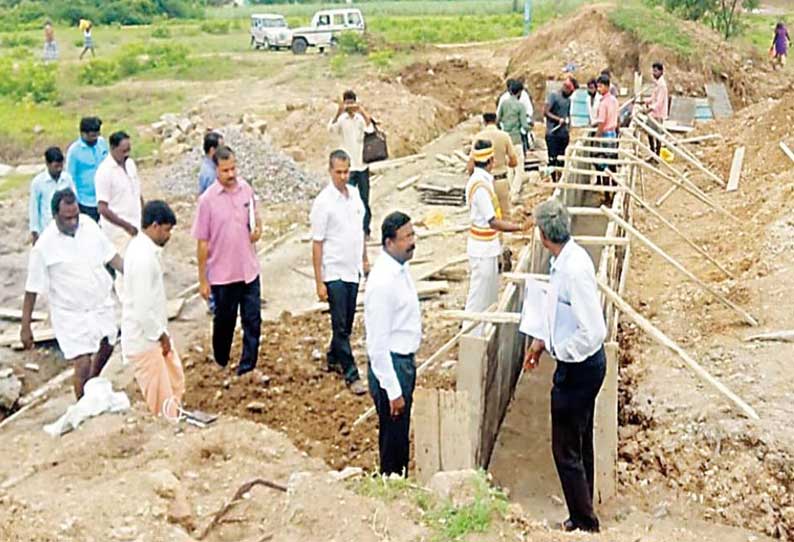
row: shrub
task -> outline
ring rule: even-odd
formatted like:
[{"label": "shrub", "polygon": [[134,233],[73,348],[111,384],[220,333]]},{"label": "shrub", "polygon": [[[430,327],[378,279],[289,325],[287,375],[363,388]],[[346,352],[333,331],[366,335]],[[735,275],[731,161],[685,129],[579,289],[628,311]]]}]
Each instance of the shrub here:
[{"label": "shrub", "polygon": [[201,31],[210,34],[219,35],[228,34],[230,31],[230,25],[228,21],[222,20],[210,20],[202,22],[199,28]]},{"label": "shrub", "polygon": [[330,71],[333,76],[338,78],[344,76],[346,72],[348,67],[349,59],[348,55],[343,53],[339,53],[332,56],[329,62]]},{"label": "shrub", "polygon": [[78,81],[82,84],[100,86],[104,86],[109,85],[119,80],[121,76],[117,62],[110,59],[94,59],[86,64],[82,65],[78,72]]},{"label": "shrub", "polygon": [[56,72],[54,68],[35,61],[15,62],[8,58],[0,58],[0,72],[3,76],[0,80],[0,96],[6,96],[16,101],[28,99],[38,103],[57,100]]},{"label": "shrub", "polygon": [[368,56],[368,60],[375,66],[379,68],[384,69],[390,66],[392,60],[394,55],[393,51],[389,49],[382,50],[370,52]]},{"label": "shrub", "polygon": [[359,33],[351,31],[346,31],[341,33],[337,39],[337,45],[340,51],[346,54],[366,54],[368,50],[368,45],[363,35]]},{"label": "shrub", "polygon": [[164,25],[157,25],[153,30],[151,34],[152,38],[162,39],[169,38],[172,36],[170,29]]},{"label": "shrub", "polygon": [[2,46],[10,48],[21,47],[34,47],[38,45],[38,40],[32,36],[17,34],[11,34],[3,37],[2,42]]}]

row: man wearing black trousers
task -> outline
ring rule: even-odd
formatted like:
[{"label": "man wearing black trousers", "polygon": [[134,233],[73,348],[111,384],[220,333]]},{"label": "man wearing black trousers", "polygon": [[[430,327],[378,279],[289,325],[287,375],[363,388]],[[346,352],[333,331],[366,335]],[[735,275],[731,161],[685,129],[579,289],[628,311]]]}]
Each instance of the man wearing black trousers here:
[{"label": "man wearing black trousers", "polygon": [[570,234],[570,217],[565,207],[556,199],[551,199],[539,205],[534,214],[543,245],[552,255],[547,299],[526,299],[524,315],[543,314],[547,326],[528,325],[529,316],[523,321],[520,330],[534,338],[523,362],[526,370],[536,366],[543,351],[547,351],[557,362],[551,394],[552,452],[570,516],[563,524],[563,530],[599,531],[599,521],[593,509],[594,481],[593,424],[595,402],[606,373],[606,359],[603,343],[607,334],[592,260],[587,252],[572,240]]},{"label": "man wearing black trousers", "polygon": [[336,150],[329,156],[329,170],[331,181],[320,193],[314,201],[310,215],[312,234],[312,258],[318,298],[329,303],[332,327],[332,338],[327,357],[328,370],[342,372],[350,391],[356,395],[366,394],[366,386],[361,382],[350,344],[350,337],[354,321],[360,278],[370,271],[364,240],[364,206],[357,189],[347,184],[350,171],[350,158],[344,150]]},{"label": "man wearing black trousers", "polygon": [[365,209],[364,226],[365,237],[369,240],[370,234],[371,212],[369,203],[370,183],[369,166],[363,160],[364,138],[366,133],[371,133],[375,130],[371,116],[363,106],[357,101],[357,97],[354,91],[347,89],[339,103],[337,113],[328,125],[329,131],[339,136],[342,149],[346,151],[350,159],[350,173],[348,181],[350,185],[357,188]]},{"label": "man wearing black trousers", "polygon": [[381,229],[383,250],[376,262],[368,279],[365,298],[365,318],[367,349],[369,357],[369,387],[379,418],[379,452],[381,473],[407,476],[410,447],[409,435],[412,398],[416,380],[415,353],[421,344],[422,324],[419,300],[410,272],[408,261],[413,257],[415,246],[413,227],[408,216],[400,212],[393,212],[385,218]]},{"label": "man wearing black trousers", "polygon": [[216,151],[213,159],[217,166],[217,179],[200,197],[192,233],[197,242],[199,292],[206,301],[211,293],[215,303],[212,340],[215,362],[224,367],[228,364],[238,310],[243,328],[243,346],[237,374],[242,375],[253,370],[257,364],[261,325],[261,300],[259,266],[255,244],[261,236],[261,222],[257,212],[254,192],[249,184],[237,177],[235,155],[229,147],[221,146]]}]

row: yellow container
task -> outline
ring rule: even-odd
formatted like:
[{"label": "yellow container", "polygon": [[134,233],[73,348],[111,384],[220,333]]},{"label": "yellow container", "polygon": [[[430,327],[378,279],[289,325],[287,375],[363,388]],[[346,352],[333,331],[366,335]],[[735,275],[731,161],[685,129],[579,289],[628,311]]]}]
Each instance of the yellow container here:
[{"label": "yellow container", "polygon": [[79,30],[81,31],[85,31],[90,25],[91,27],[91,21],[86,19],[81,19],[79,22]]},{"label": "yellow container", "polygon": [[662,147],[660,151],[660,156],[664,161],[669,163],[673,162],[674,158],[674,156],[672,152],[668,149],[666,147]]}]

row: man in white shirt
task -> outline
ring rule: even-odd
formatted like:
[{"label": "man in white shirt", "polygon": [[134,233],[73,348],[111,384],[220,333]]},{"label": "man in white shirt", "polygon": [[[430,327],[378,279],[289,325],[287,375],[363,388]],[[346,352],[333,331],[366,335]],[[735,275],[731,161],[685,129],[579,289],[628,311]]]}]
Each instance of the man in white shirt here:
[{"label": "man in white shirt", "polygon": [[368,378],[370,391],[379,417],[379,452],[381,473],[407,476],[410,451],[410,422],[413,393],[416,381],[415,354],[421,344],[422,334],[422,321],[418,296],[410,271],[408,262],[413,256],[415,248],[414,230],[409,217],[402,212],[393,212],[384,219],[381,229],[383,250],[369,276],[365,296],[365,321],[367,350],[369,358]]},{"label": "man in white shirt", "polygon": [[[481,312],[497,301],[499,284],[498,273],[498,259],[501,253],[501,245],[499,239],[499,232],[513,232],[523,230],[522,226],[502,219],[502,214],[494,187],[491,173],[494,163],[494,149],[490,140],[479,140],[474,143],[472,154],[475,168],[466,186],[466,199],[470,212],[471,226],[467,242],[467,251],[470,267],[470,281],[465,310],[471,312]],[[480,324],[472,333],[481,334],[484,326]]]},{"label": "man in white shirt", "polygon": [[141,221],[141,211],[143,204],[141,188],[136,165],[130,157],[131,147],[130,135],[120,130],[109,137],[110,149],[109,154],[98,167],[95,179],[100,224],[122,256],[129,240],[137,234]]},{"label": "man in white shirt", "polygon": [[336,114],[328,126],[330,132],[339,136],[342,149],[346,151],[350,158],[350,173],[348,183],[357,188],[365,208],[364,231],[367,240],[370,236],[371,212],[369,202],[370,187],[369,168],[367,164],[363,162],[364,137],[366,133],[374,133],[374,128],[371,116],[357,100],[356,93],[350,89],[344,92]]},{"label": "man in white shirt", "polygon": [[129,242],[124,260],[124,286],[125,298],[122,309],[121,342],[123,357],[134,364],[134,373],[150,412],[155,415],[163,414],[170,417],[176,417],[185,389],[184,371],[167,329],[168,320],[167,301],[160,258],[162,249],[170,239],[172,229],[176,222],[175,214],[165,201],[154,200],[148,202],[143,209],[142,231]]},{"label": "man in white shirt", "polygon": [[31,327],[31,320],[37,296],[45,293],[48,297],[52,325],[59,346],[67,360],[74,363],[75,372],[73,382],[76,399],[82,398],[85,383],[91,378],[98,376],[111,354],[117,334],[112,295],[112,280],[105,267],[108,263],[116,270],[121,271],[123,263],[112,244],[91,218],[80,214],[75,193],[69,188],[55,192],[51,200],[53,220],[44,230],[31,251],[23,306],[20,339],[25,349],[33,348],[34,339]]},{"label": "man in white shirt", "polygon": [[606,335],[606,328],[599,296],[593,262],[588,253],[570,238],[570,217],[565,207],[556,199],[550,199],[538,206],[534,213],[543,246],[553,255],[546,299],[526,299],[523,314],[544,313],[546,323],[540,331],[527,329],[522,321],[521,331],[534,337],[525,357],[525,369],[535,368],[543,351],[547,351],[557,362],[551,395],[552,452],[569,512],[569,518],[562,524],[565,530],[599,531],[599,521],[593,509],[594,476],[593,421],[595,402],[606,373],[606,359],[603,345]]},{"label": "man in white shirt", "polygon": [[365,247],[363,225],[365,210],[357,188],[348,184],[350,157],[343,149],[331,152],[329,159],[329,171],[331,180],[314,201],[310,215],[313,242],[312,247],[312,258],[318,298],[329,303],[332,328],[332,338],[327,355],[327,366],[329,371],[341,372],[351,392],[358,396],[366,393],[366,386],[361,382],[350,344],[350,338],[355,317],[358,290],[361,277],[369,272],[369,264]]}]

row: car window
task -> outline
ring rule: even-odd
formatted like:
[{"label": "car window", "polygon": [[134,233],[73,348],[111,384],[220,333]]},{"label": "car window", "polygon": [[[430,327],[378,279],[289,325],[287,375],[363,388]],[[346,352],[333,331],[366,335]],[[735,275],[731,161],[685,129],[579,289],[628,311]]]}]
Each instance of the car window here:
[{"label": "car window", "polygon": [[345,24],[344,15],[345,14],[335,14],[334,17],[334,25],[342,26]]},{"label": "car window", "polygon": [[319,17],[317,25],[320,26],[326,25],[330,25],[330,16],[328,15],[323,15]]},{"label": "car window", "polygon": [[262,26],[262,22],[264,22],[260,19],[252,19],[252,27],[256,28],[260,28]]},{"label": "car window", "polygon": [[270,19],[266,21],[266,27],[272,28],[287,27],[286,22],[282,19]]},{"label": "car window", "polygon": [[348,22],[350,25],[357,26],[361,24],[361,18],[359,14],[354,12],[348,14]]}]

